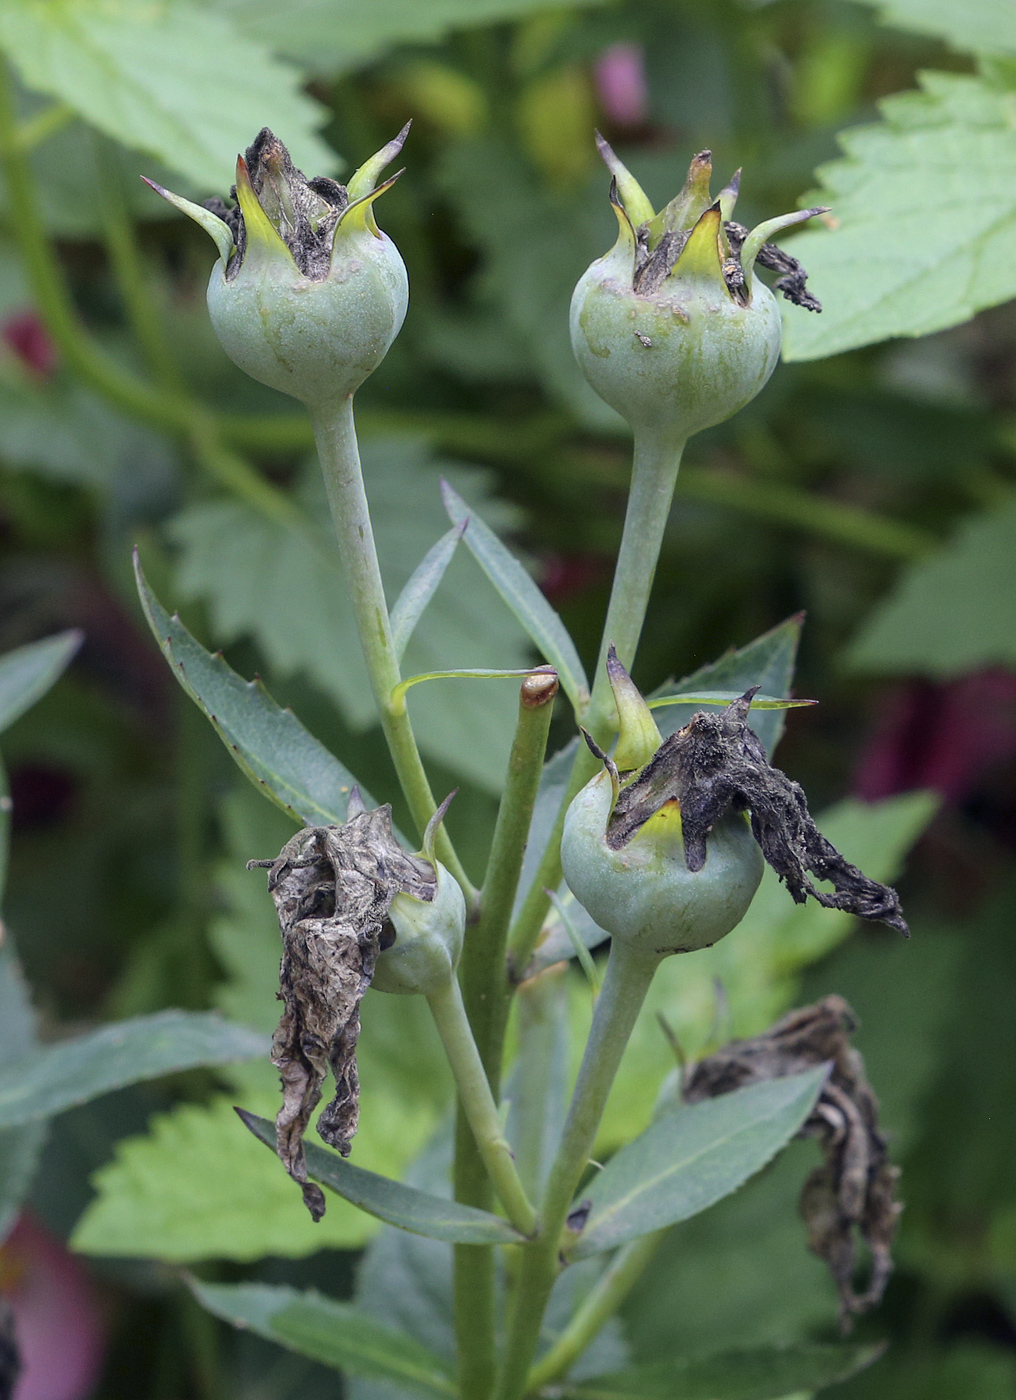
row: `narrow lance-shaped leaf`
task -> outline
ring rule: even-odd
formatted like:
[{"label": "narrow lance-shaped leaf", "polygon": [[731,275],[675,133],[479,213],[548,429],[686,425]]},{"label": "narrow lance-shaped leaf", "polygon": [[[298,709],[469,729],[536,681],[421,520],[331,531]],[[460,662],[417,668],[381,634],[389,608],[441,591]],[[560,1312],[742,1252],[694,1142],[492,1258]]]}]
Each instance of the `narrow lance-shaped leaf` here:
[{"label": "narrow lance-shaped leaf", "polygon": [[[22,1202],[30,1187],[46,1131],[45,1122],[0,1129],[0,1245],[15,1222]],[[9,939],[0,948],[0,1064],[15,1061],[31,1051],[36,1042],[35,1021],[28,992]]]},{"label": "narrow lance-shaped leaf", "polygon": [[654,1363],[560,1387],[560,1395],[578,1400],[781,1400],[793,1394],[808,1393],[844,1380],[871,1364],[885,1350],[881,1344],[842,1345],[838,1346],[803,1344],[785,1347],[764,1347],[726,1352],[704,1357]]},{"label": "narrow lance-shaped leaf", "polygon": [[226,1022],[216,1014],[171,1010],[114,1023],[87,1034],[48,1045],[0,1067],[0,1128],[46,1118],[123,1086],[191,1068],[235,1063],[266,1055],[269,1039],[260,1033]]},{"label": "narrow lance-shaped leaf", "polygon": [[558,672],[562,685],[578,714],[583,714],[589,699],[589,686],[575,646],[562,621],[522,566],[495,535],[447,482],[442,482],[442,493],[449,516],[456,526],[464,526],[463,540],[504,601],[515,615],[539,651]]},{"label": "narrow lance-shaped leaf", "polygon": [[[338,1155],[314,1144],[304,1143],[308,1176],[375,1217],[409,1232],[448,1242],[469,1244],[518,1243],[523,1239],[508,1222],[488,1212],[439,1197],[355,1166]],[[274,1123],[237,1108],[239,1117],[255,1137],[275,1152],[276,1131]]]},{"label": "narrow lance-shaped leaf", "polygon": [[[741,648],[734,650],[680,680],[663,685],[649,697],[650,705],[677,695],[696,695],[727,691],[739,695],[756,684],[767,697],[787,697],[791,688],[804,613],[793,616]],[[782,735],[785,721],[782,712],[761,710],[754,703],[748,717],[750,726],[762,741],[771,756]],[[695,702],[686,700],[679,704],[669,705],[654,716],[664,738],[686,725],[696,707]]]},{"label": "narrow lance-shaped leaf", "polygon": [[334,1301],[314,1292],[300,1292],[291,1288],[256,1284],[212,1285],[191,1281],[191,1289],[204,1307],[222,1319],[319,1362],[352,1375],[396,1383],[410,1391],[430,1397],[452,1397],[457,1393],[454,1381],[443,1361],[410,1337],[383,1324],[352,1305]]},{"label": "narrow lance-shaped leaf", "polygon": [[0,657],[0,733],[7,728],[41,698],[60,676],[81,644],[83,633],[77,630],[71,630],[25,645]]},{"label": "narrow lance-shaped leaf", "polygon": [[738,1187],[763,1166],[796,1133],[811,1112],[828,1072],[827,1065],[816,1069],[742,1089],[702,1103],[683,1106],[656,1121],[639,1137],[618,1152],[593,1180],[586,1196],[591,1207],[585,1226],[568,1256],[576,1259],[595,1254],[697,1214]]},{"label": "narrow lance-shaped leaf", "polygon": [[[220,656],[206,652],[176,617],[170,617],[150,589],[135,554],[135,568],[140,598],[150,627],[178,682],[207,716],[240,769],[260,789],[300,824],[315,825],[341,824],[345,821],[349,794],[357,780],[300,723],[290,711],[277,705],[259,681],[244,682]],[[361,784],[360,790],[365,807],[377,805]]]},{"label": "narrow lance-shaped leaf", "polygon": [[443,578],[465,529],[466,521],[446,532],[428,552],[403,588],[391,611],[390,618],[393,640],[397,656],[401,660],[406,647],[419,620]]}]

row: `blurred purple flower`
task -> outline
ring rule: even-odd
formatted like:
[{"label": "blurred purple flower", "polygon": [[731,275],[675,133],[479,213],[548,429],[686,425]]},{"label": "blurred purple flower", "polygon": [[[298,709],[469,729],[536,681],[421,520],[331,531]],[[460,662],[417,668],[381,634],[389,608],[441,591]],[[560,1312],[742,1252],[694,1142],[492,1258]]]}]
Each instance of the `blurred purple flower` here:
[{"label": "blurred purple flower", "polygon": [[96,1385],[104,1356],[106,1329],[95,1284],[83,1263],[28,1213],[24,1212],[0,1249],[0,1285],[14,1312],[16,1338],[22,1367],[12,1400],[85,1400]]},{"label": "blurred purple flower", "polygon": [[636,43],[617,43],[604,50],[595,63],[594,70],[598,96],[605,116],[611,125],[624,128],[634,128],[646,124],[649,114],[649,96],[645,65],[644,47]]}]

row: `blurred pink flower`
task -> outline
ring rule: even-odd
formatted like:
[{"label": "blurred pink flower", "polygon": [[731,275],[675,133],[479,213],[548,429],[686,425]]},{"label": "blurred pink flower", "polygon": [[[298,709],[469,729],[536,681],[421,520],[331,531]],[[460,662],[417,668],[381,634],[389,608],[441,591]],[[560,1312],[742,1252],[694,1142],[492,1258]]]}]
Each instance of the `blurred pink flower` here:
[{"label": "blurred pink flower", "polygon": [[882,695],[882,708],[874,734],[861,755],[853,790],[866,801],[917,788],[935,789],[951,802],[963,802],[991,768],[1016,758],[1016,673],[994,668],[941,684],[918,680],[908,681]]},{"label": "blurred pink flower", "polygon": [[612,125],[620,127],[638,127],[647,123],[649,112],[649,96],[643,45],[633,43],[617,43],[605,49],[596,61],[594,70],[598,95],[604,114]]},{"label": "blurred pink flower", "polygon": [[41,378],[49,378],[56,366],[56,350],[42,321],[35,311],[29,310],[10,317],[0,325],[0,339],[17,355],[24,365]]},{"label": "blurred pink flower", "polygon": [[98,1379],[105,1348],[105,1325],[95,1285],[83,1263],[28,1213],[24,1211],[0,1250],[0,1287],[13,1308],[17,1341],[22,1367],[12,1400],[86,1400]]}]

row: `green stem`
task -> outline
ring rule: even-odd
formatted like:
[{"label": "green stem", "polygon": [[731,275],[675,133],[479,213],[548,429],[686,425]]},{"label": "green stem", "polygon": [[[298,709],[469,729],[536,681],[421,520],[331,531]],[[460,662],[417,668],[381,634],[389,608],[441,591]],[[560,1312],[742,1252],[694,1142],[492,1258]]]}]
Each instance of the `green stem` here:
[{"label": "green stem", "polygon": [[[635,435],[632,477],[623,531],[585,726],[601,748],[608,743],[617,724],[606,668],[607,649],[612,642],[622,663],[630,672],[641,634],[672,502],[684,445],[645,434]],[[581,762],[584,745],[576,760]]]},{"label": "green stem", "polygon": [[[481,896],[481,911],[477,927],[467,933],[461,971],[464,1003],[495,1104],[499,1099],[504,1035],[511,991],[505,974],[505,943],[543,762],[557,684],[555,677],[544,674],[528,677],[521,687],[517,725]],[[493,1247],[459,1245],[454,1254],[454,1297],[460,1390],[465,1400],[479,1400],[491,1393],[495,1364],[495,1263]],[[461,1105],[456,1126],[454,1178],[456,1200],[487,1210],[492,1206],[492,1186],[467,1117]]]},{"label": "green stem", "polygon": [[[340,554],[373,693],[399,781],[421,836],[437,807],[418,750],[408,714],[393,704],[392,695],[401,680],[365,493],[353,415],[351,395],[337,406],[311,409],[311,418]],[[442,825],[437,835],[436,854],[461,884],[468,901],[475,903],[476,895]]]},{"label": "green stem", "polygon": [[[585,726],[600,747],[607,747],[617,724],[606,668],[607,649],[612,642],[623,665],[630,671],[640,637],[674,493],[684,444],[642,434],[635,437],[631,484],[622,537]],[[522,976],[539,936],[550,906],[546,890],[557,888],[561,880],[560,839],[566,810],[577,793],[596,772],[596,763],[585,743],[580,743],[562,804],[535,880],[509,934],[510,961],[516,976]]]},{"label": "green stem", "polygon": [[540,1233],[522,1252],[522,1264],[514,1299],[502,1371],[496,1393],[497,1400],[518,1400],[525,1392],[547,1302],[558,1273],[562,1234],[573,1198],[588,1163],[606,1102],[624,1051],[659,961],[640,957],[614,939],[562,1138],[546,1187]]},{"label": "green stem", "polygon": [[138,247],[136,231],[125,200],[121,174],[112,145],[108,139],[94,134],[93,143],[100,186],[102,212],[107,251],[128,320],[156,380],[174,394],[183,391],[182,377],[165,340],[158,301],[147,281]]},{"label": "green stem", "polygon": [[527,1392],[534,1392],[550,1382],[560,1379],[591,1343],[608,1320],[614,1315],[657,1251],[667,1230],[660,1230],[641,1237],[620,1248],[556,1341],[529,1374]]},{"label": "green stem", "polygon": [[427,998],[455,1078],[460,1100],[475,1137],[479,1151],[500,1200],[510,1220],[523,1235],[534,1235],[538,1218],[519,1178],[509,1145],[505,1139],[499,1115],[467,1017],[458,981],[453,976],[444,988]]},{"label": "green stem", "polygon": [[816,538],[893,559],[910,560],[928,554],[938,542],[933,534],[919,527],[772,480],[759,481],[743,475],[734,476],[688,466],[681,475],[681,495],[690,499],[731,508],[777,524],[801,530]]}]

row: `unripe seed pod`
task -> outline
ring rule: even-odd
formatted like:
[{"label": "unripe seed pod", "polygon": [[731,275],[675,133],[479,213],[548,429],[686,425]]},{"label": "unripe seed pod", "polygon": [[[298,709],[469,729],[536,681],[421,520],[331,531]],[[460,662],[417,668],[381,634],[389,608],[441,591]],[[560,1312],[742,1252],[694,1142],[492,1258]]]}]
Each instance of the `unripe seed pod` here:
[{"label": "unripe seed pod", "polygon": [[402,325],[408,305],[408,281],[403,261],[391,240],[379,230],[372,212],[373,201],[394,182],[395,176],[375,188],[376,177],[400,150],[409,127],[355,173],[346,187],[324,176],[308,181],[293,165],[285,146],[266,127],[237,164],[234,210],[218,199],[201,208],[156,186],[152,187],[205,228],[217,242],[221,256],[211,273],[207,293],[209,312],[217,336],[230,358],[251,377],[312,407],[328,407],[350,396],[381,362]]},{"label": "unripe seed pod", "polygon": [[603,771],[578,793],[566,815],[561,848],[563,872],[572,892],[594,920],[614,938],[643,955],[660,957],[710,946],[731,931],[743,918],[760,883],[764,862],[744,814],[732,814],[717,823],[708,838],[706,863],[699,872],[687,870],[678,803],[668,802],[619,850],[607,845],[607,827],[615,798],[611,772]]},{"label": "unripe seed pod", "polygon": [[396,894],[391,903],[388,916],[395,933],[394,941],[379,954],[372,983],[375,989],[388,993],[429,995],[445,987],[455,974],[462,949],[466,915],[465,901],[459,885],[440,862],[435,861],[436,887],[433,900],[425,901],[403,892]]},{"label": "unripe seed pod", "polygon": [[781,348],[781,318],[773,293],[751,273],[766,235],[821,211],[812,209],[767,222],[739,242],[728,234],[728,222],[737,196],[738,175],[714,203],[709,193],[710,152],[701,152],[692,162],[683,191],[657,216],[638,184],[601,138],[600,150],[612,172],[611,199],[621,232],[612,251],[592,264],[576,286],[570,311],[573,350],[592,388],[628,421],[634,430],[680,445],[692,434],[726,420],[757,395],[775,369]]}]

